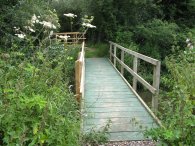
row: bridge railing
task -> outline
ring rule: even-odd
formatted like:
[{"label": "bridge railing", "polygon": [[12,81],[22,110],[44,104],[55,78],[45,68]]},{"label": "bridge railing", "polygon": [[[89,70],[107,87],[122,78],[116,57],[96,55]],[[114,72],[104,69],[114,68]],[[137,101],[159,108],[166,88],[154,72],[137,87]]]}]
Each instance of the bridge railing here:
[{"label": "bridge railing", "polygon": [[84,86],[85,70],[85,49],[84,51],[85,46],[85,42],[83,40],[81,52],[79,52],[78,58],[76,62],[75,60],[75,76],[76,92],[76,97],[78,102],[82,101],[81,100],[81,97],[85,96],[84,95]]},{"label": "bridge railing", "polygon": [[[136,92],[137,88],[137,80],[153,94],[152,101],[152,108],[154,112],[156,112],[158,108],[158,99],[157,97],[159,93],[160,75],[160,69],[161,63],[160,61],[144,55],[128,49],[121,46],[115,43],[110,41],[110,59],[114,66],[116,67],[116,63],[118,60],[118,62],[121,66],[120,72],[123,77],[124,73],[124,69],[126,69],[133,77],[133,88]],[[145,80],[137,73],[138,69],[138,59],[144,60],[144,61],[149,63],[153,65],[153,84],[151,85]],[[124,59],[125,53],[129,54],[129,55],[133,56],[133,69],[131,69],[128,65],[124,63]],[[117,57],[117,49],[120,49],[121,51],[120,58]]]},{"label": "bridge railing", "polygon": [[56,40],[58,40],[62,41],[66,44],[77,44],[84,41],[86,39],[85,37],[85,33],[81,32],[65,32],[61,33],[54,33],[53,35],[55,36]]}]

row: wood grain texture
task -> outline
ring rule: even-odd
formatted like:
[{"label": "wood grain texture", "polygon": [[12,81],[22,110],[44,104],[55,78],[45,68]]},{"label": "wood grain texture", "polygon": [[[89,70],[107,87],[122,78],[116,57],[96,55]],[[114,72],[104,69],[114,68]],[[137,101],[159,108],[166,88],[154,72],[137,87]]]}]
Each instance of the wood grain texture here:
[{"label": "wood grain texture", "polygon": [[143,132],[143,128],[149,128],[156,127],[157,125],[154,120],[145,108],[140,102],[121,77],[106,58],[87,58],[85,64],[85,95],[83,103],[84,103],[82,111],[83,111],[83,129],[84,133],[88,133],[91,129],[96,130],[101,130],[110,120],[110,128],[108,132],[110,141],[133,140],[144,140]]}]

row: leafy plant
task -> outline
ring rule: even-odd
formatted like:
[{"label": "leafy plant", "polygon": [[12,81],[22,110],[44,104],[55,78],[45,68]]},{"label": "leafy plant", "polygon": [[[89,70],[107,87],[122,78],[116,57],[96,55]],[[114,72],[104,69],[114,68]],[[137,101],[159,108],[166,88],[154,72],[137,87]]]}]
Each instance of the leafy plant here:
[{"label": "leafy plant", "polygon": [[195,144],[194,137],[194,126],[195,121],[194,110],[195,101],[194,103],[195,95],[195,74],[194,70],[195,66],[195,53],[194,49],[192,50],[187,49],[185,52],[181,52],[179,56],[172,56],[166,59],[166,63],[170,73],[171,74],[169,83],[171,83],[172,90],[164,94],[165,99],[163,98],[161,102],[161,112],[160,117],[162,121],[163,127],[158,128],[147,131],[145,135],[151,136],[155,140],[160,140],[163,144],[172,145],[189,145],[191,146]]},{"label": "leafy plant", "polygon": [[[0,68],[0,97],[1,95],[0,104],[0,129],[4,145],[56,145],[79,145],[79,129],[80,125],[79,116],[77,112],[78,106],[73,94],[69,91],[67,86],[69,81],[69,77],[73,74],[72,66],[74,66],[74,62],[78,49],[64,49],[64,47],[60,45],[46,49],[34,51],[29,57],[24,57],[24,55],[21,51],[15,52],[11,51],[5,53],[1,51]],[[68,65],[72,68],[67,68]]]},{"label": "leafy plant", "polygon": [[83,134],[82,141],[82,145],[85,146],[91,146],[89,145],[97,146],[101,144],[103,144],[107,142],[108,140],[108,133],[107,133],[109,129],[110,125],[110,121],[108,121],[108,123],[102,128],[100,129],[102,130],[98,130],[98,131],[94,129],[91,129],[90,132],[89,132],[85,134]]}]

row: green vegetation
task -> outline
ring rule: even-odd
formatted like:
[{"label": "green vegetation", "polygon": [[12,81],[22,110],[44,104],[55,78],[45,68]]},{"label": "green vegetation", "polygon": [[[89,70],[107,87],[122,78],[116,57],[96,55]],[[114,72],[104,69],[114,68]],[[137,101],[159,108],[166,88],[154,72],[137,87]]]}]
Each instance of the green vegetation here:
[{"label": "green vegetation", "polygon": [[[68,57],[78,53],[78,49],[64,49],[64,47],[59,45],[50,47],[46,50],[35,51],[28,57],[21,51],[17,51],[1,52],[0,67],[0,80],[1,88],[0,93],[1,97],[0,120],[0,130],[4,137],[3,138],[4,144],[9,145],[13,145],[17,144],[22,145],[33,145],[37,144],[44,145],[44,144],[51,145],[61,145],[78,144],[79,128],[80,123],[78,119],[79,117],[77,112],[78,106],[74,98],[73,94],[67,90],[68,78],[73,72],[72,68],[68,68],[65,66],[74,66],[74,60],[69,60]],[[74,134],[70,133],[74,131]]]},{"label": "green vegetation", "polygon": [[[195,75],[195,52],[193,49],[192,51],[186,50],[184,55],[183,51],[177,56],[172,56],[166,59],[166,63],[168,67],[170,74],[169,78],[164,79],[167,85],[172,89],[168,92],[164,92],[162,96],[160,110],[164,113],[159,115],[163,123],[163,127],[161,128],[153,129],[146,132],[146,135],[150,136],[156,140],[160,139],[162,144],[167,145],[182,145],[190,146],[194,144],[195,142],[194,138],[195,134],[193,129],[195,121],[194,111],[195,83],[194,85],[195,78],[194,73]],[[163,97],[168,97],[166,99]]]},{"label": "green vegetation", "polygon": [[97,43],[95,44],[88,44],[86,48],[86,52],[85,56],[86,58],[99,57],[107,57],[109,49],[109,46],[107,42],[107,44],[101,43]]},{"label": "green vegetation", "polygon": [[[195,26],[194,22],[195,10],[195,0],[189,0],[114,0],[54,0],[50,1],[40,0],[0,0],[0,33],[1,37],[0,42],[0,145],[60,145],[75,146],[81,144],[79,108],[74,96],[74,92],[70,85],[74,84],[74,62],[80,47],[76,46],[64,47],[60,43],[52,41],[52,35],[54,32],[77,31],[88,31],[86,35],[88,41],[87,48],[86,57],[106,57],[109,47],[105,41],[109,40],[120,44],[125,47],[155,58],[161,60],[162,64],[161,73],[161,79],[160,108],[158,116],[162,122],[163,127],[147,131],[146,135],[151,137],[155,140],[160,140],[163,144],[172,145],[194,145],[194,129],[195,83],[195,51]],[[152,82],[151,67],[141,62],[139,72],[148,82]],[[98,141],[104,139],[94,133],[85,139],[87,144],[91,140],[93,145]],[[90,20],[97,28],[88,30],[85,26],[81,27],[82,23],[86,23]],[[65,17],[63,13],[73,13],[77,15],[74,19]],[[125,63],[132,64],[132,58],[125,56]],[[132,80],[131,76],[124,74],[128,80]],[[139,91],[144,89],[140,86],[138,86]]]}]

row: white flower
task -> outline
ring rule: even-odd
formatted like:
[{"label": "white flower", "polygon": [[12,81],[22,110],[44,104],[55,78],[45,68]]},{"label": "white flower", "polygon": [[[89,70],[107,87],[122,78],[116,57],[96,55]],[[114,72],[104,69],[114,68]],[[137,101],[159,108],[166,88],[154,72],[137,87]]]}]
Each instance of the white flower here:
[{"label": "white flower", "polygon": [[15,31],[19,31],[20,30],[19,26],[18,28],[14,26],[13,29],[14,27]]},{"label": "white flower", "polygon": [[71,13],[67,13],[69,14],[63,14],[66,16],[72,18],[73,18],[78,16]]},{"label": "white flower", "polygon": [[96,26],[92,25],[89,23],[83,23],[82,26],[89,28],[96,28]]},{"label": "white flower", "polygon": [[50,22],[42,21],[44,22],[38,22],[41,24],[45,27],[53,29],[56,29],[56,26]]},{"label": "white flower", "polygon": [[34,14],[31,19],[32,24],[33,23],[36,23],[37,18],[35,14]]},{"label": "white flower", "polygon": [[27,29],[32,32],[35,32],[35,30],[29,26],[24,26],[25,29]]},{"label": "white flower", "polygon": [[190,41],[190,39],[188,37],[186,40],[186,43],[189,43]]},{"label": "white flower", "polygon": [[50,31],[49,37],[50,36],[54,35],[53,34],[53,31]]},{"label": "white flower", "polygon": [[24,34],[14,34],[17,36],[22,39],[24,39],[26,35]]},{"label": "white flower", "polygon": [[189,49],[191,47],[191,43],[188,43],[187,46]]},{"label": "white flower", "polygon": [[29,29],[31,32],[35,32],[35,30],[30,27],[29,28]]},{"label": "white flower", "polygon": [[70,36],[64,35],[66,36],[58,35],[59,38],[64,39],[67,41]]}]

